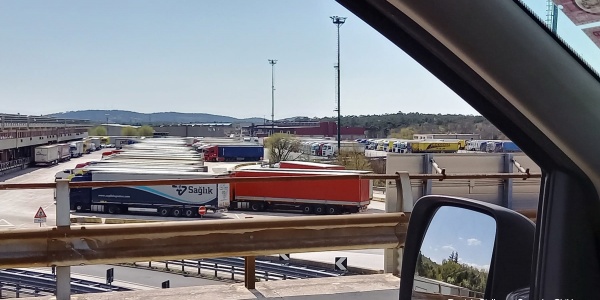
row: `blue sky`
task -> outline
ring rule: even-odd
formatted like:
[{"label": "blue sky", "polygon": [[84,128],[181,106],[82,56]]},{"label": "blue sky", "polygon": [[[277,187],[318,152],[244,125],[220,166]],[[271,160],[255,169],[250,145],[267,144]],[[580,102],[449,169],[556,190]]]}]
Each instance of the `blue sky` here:
[{"label": "blue sky", "polygon": [[453,251],[459,253],[459,262],[467,264],[479,268],[489,269],[496,231],[496,222],[492,217],[465,209],[445,206],[440,208],[436,213],[430,224],[423,242],[421,249],[422,254],[428,257],[437,263],[441,263],[443,259],[447,259]]},{"label": "blue sky", "polygon": [[[184,1],[109,0],[105,1],[23,0],[2,0],[0,4],[0,96],[3,104],[2,113],[41,114],[80,109],[123,109],[144,112],[170,111],[214,113],[239,117],[269,117],[271,110],[271,69],[267,59],[277,59],[275,118],[298,116],[333,116],[335,107],[335,90],[336,30],[328,16],[336,15],[349,17],[341,29],[342,114],[363,114],[405,112],[478,114],[474,110],[428,72],[369,26],[333,1],[317,0],[278,1],[274,0]],[[567,36],[596,69],[600,69],[600,51],[564,17],[559,19],[559,34]],[[528,4],[539,14],[544,14],[545,0],[529,0]]]}]

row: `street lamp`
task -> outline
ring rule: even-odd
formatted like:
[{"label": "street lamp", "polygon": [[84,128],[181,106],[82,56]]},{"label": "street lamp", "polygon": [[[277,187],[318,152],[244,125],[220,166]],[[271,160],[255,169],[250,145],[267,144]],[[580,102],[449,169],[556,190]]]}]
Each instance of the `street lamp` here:
[{"label": "street lamp", "polygon": [[345,23],[346,17],[331,16],[333,23],[337,28],[337,64],[336,68],[337,72],[337,134],[338,154],[340,153],[341,147],[341,123],[340,100],[340,67],[341,69],[340,62],[340,27]]},{"label": "street lamp", "polygon": [[271,125],[272,129],[271,134],[274,134],[274,93],[275,89],[274,84],[274,66],[277,62],[277,60],[271,59],[269,59],[268,61],[270,65],[271,63],[272,69],[272,115],[271,113],[272,121]]}]

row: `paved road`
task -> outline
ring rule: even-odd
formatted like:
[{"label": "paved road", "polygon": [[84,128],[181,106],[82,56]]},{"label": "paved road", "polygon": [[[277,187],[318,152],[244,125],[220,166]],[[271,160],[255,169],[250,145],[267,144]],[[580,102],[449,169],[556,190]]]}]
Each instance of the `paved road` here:
[{"label": "paved road", "polygon": [[[43,208],[47,215],[47,223],[43,226],[55,226],[56,214],[53,189],[37,190],[28,189],[24,190],[8,190],[0,191],[0,206],[3,208],[0,212],[0,230],[38,227],[41,225],[33,223],[33,218],[39,207]],[[93,160],[98,160],[101,156],[101,151],[97,151],[79,158],[50,167],[40,167],[30,168],[0,177],[0,181],[8,183],[27,183],[54,182],[54,178],[56,173],[65,169],[74,168],[77,164]]]},{"label": "paved road", "polygon": [[71,267],[72,276],[76,277],[80,274],[97,278],[101,281],[106,279],[106,270],[110,268],[114,268],[114,275],[115,285],[120,282],[133,283],[155,288],[161,288],[161,283],[167,280],[170,280],[170,287],[185,287],[209,285],[220,284],[227,284],[223,282],[204,279],[193,277],[188,277],[176,274],[126,267],[106,265],[91,265],[89,266],[79,266]]}]

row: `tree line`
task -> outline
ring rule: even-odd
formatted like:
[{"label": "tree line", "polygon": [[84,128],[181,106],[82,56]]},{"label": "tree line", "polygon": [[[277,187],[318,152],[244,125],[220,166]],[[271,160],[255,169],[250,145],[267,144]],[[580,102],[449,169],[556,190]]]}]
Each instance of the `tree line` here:
[{"label": "tree line", "polygon": [[442,281],[454,285],[466,288],[470,290],[483,293],[485,290],[488,275],[487,271],[478,269],[468,265],[459,263],[458,256],[458,252],[452,252],[448,259],[444,259],[440,265],[429,258],[420,253],[417,260],[416,275],[427,278]]},{"label": "tree line", "polygon": [[[153,136],[154,130],[150,125],[144,125],[139,127],[127,126],[121,128],[121,136],[133,136],[131,137],[140,136]],[[88,134],[91,136],[107,136],[107,128],[104,126],[96,126],[88,129]]]},{"label": "tree line", "polygon": [[[399,112],[379,115],[350,115],[341,117],[341,125],[352,127],[364,127],[367,131],[369,138],[385,138],[389,137],[394,138],[410,139],[414,133],[469,133],[480,134],[482,139],[506,139],[506,136],[502,133],[492,124],[482,116],[472,115],[444,114],[426,114],[413,112],[409,113]],[[316,118],[299,117],[294,120],[299,121],[336,121],[336,117]]]}]

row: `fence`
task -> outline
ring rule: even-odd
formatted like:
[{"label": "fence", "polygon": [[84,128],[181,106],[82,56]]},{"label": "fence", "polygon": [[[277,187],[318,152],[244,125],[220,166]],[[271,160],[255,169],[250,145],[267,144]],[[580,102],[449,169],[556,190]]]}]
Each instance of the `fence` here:
[{"label": "fence", "polygon": [[[70,266],[90,264],[107,264],[176,259],[199,258],[211,258],[237,256],[245,257],[244,266],[245,287],[253,290],[255,283],[255,256],[288,253],[319,251],[367,249],[386,249],[386,271],[397,273],[400,267],[398,258],[404,242],[409,216],[412,206],[413,199],[411,193],[403,193],[410,185],[410,180],[489,178],[540,178],[540,174],[417,174],[400,173],[396,175],[328,175],[257,178],[253,177],[239,178],[223,178],[172,180],[154,180],[111,182],[71,182],[65,180],[49,183],[0,184],[0,190],[13,189],[57,189],[56,228],[26,229],[0,232],[0,268],[27,267],[47,267],[56,266],[57,282],[57,299],[70,299]],[[305,180],[326,180],[334,179],[373,179],[395,180],[399,192],[395,202],[386,204],[386,214],[366,214],[233,220],[162,222],[156,223],[82,226],[70,226],[69,188],[92,187],[195,184]],[[535,211],[521,212],[529,217],[535,218]]]}]

